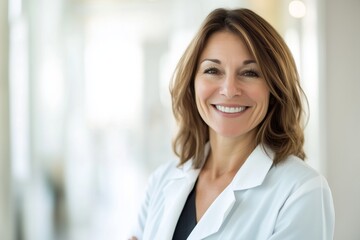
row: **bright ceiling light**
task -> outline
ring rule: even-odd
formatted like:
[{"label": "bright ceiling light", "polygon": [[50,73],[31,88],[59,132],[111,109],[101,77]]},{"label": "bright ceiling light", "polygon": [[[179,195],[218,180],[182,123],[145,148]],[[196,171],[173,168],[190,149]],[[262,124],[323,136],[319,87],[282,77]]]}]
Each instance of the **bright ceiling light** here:
[{"label": "bright ceiling light", "polygon": [[304,3],[302,1],[298,0],[294,0],[289,3],[289,12],[292,17],[297,18],[301,18],[305,16],[306,14],[306,7]]}]

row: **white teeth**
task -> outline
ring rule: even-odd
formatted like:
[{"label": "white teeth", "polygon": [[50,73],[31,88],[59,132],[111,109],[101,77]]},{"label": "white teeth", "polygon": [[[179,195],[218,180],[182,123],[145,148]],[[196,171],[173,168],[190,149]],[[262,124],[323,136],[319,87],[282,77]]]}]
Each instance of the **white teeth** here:
[{"label": "white teeth", "polygon": [[247,108],[245,107],[227,107],[219,105],[215,105],[218,110],[225,113],[238,113],[243,111]]}]

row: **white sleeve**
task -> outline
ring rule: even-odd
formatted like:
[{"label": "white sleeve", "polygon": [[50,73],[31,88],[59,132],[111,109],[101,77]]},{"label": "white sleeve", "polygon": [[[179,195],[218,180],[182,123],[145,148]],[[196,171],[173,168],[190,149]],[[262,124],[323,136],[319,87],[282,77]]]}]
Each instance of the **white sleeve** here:
[{"label": "white sleeve", "polygon": [[132,237],[136,237],[139,240],[143,239],[143,235],[147,218],[149,205],[151,197],[152,194],[151,194],[153,187],[154,182],[155,174],[152,174],[149,179],[146,189],[145,195],[139,210],[137,218],[135,223],[131,231],[131,236],[128,238]]},{"label": "white sleeve", "polygon": [[324,177],[319,176],[306,182],[290,196],[280,211],[274,229],[273,233],[269,240],[333,240],[335,216],[332,197],[330,189]]}]

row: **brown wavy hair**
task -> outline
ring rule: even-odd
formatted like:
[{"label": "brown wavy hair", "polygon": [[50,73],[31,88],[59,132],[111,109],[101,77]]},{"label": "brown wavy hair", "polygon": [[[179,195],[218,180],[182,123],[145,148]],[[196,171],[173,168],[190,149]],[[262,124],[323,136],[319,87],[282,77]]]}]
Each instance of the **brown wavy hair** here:
[{"label": "brown wavy hair", "polygon": [[290,155],[294,155],[304,160],[306,155],[303,149],[304,135],[302,120],[303,115],[302,96],[307,99],[300,85],[296,64],[290,51],[283,39],[275,29],[264,19],[249,9],[237,9],[231,10],[220,8],[211,12],[204,21],[202,25],[182,56],[175,70],[170,89],[172,100],[172,109],[179,128],[173,143],[173,150],[180,159],[180,165],[192,158],[194,168],[200,168],[204,158],[204,147],[209,138],[209,131],[208,127],[199,114],[195,102],[194,80],[198,65],[199,57],[203,50],[208,39],[213,33],[221,31],[228,31],[237,35],[242,39],[257,62],[270,90],[270,101],[268,111],[264,119],[258,127],[256,138],[256,144],[262,144],[270,148],[274,153],[274,164],[284,161]]}]

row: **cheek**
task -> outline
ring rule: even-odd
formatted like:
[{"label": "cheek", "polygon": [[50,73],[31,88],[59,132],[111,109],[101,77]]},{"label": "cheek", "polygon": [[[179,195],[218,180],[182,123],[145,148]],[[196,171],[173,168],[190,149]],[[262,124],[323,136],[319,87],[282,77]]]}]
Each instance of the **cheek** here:
[{"label": "cheek", "polygon": [[262,106],[263,118],[265,117],[268,111],[270,99],[270,95],[269,91],[265,92],[264,92],[262,96],[261,102]]},{"label": "cheek", "polygon": [[257,102],[263,104],[268,105],[269,103],[270,96],[270,92],[267,86],[265,84],[264,86],[260,86],[256,88],[255,87],[251,93],[252,98],[255,99],[256,99]]},{"label": "cheek", "polygon": [[195,93],[202,97],[203,98],[208,98],[217,92],[219,87],[219,84],[211,79],[199,77],[199,78],[195,80]]},{"label": "cheek", "polygon": [[203,79],[196,79],[194,84],[196,105],[198,111],[203,120],[206,122],[209,112],[209,100],[212,95],[213,91],[211,84]]},{"label": "cheek", "polygon": [[266,104],[266,107],[268,107],[270,98],[270,93],[268,92],[264,92],[261,96],[262,99],[260,100],[262,101],[265,106]]},{"label": "cheek", "polygon": [[206,101],[206,100],[209,96],[209,88],[206,83],[202,80],[200,79],[196,79],[195,82],[195,91],[196,101],[197,105],[201,104]]},{"label": "cheek", "polygon": [[252,90],[251,94],[249,91],[249,95],[251,95],[251,99],[255,102],[256,102],[257,107],[257,111],[258,117],[263,118],[265,117],[268,111],[270,98],[270,93],[267,87],[265,86],[263,86]]}]

